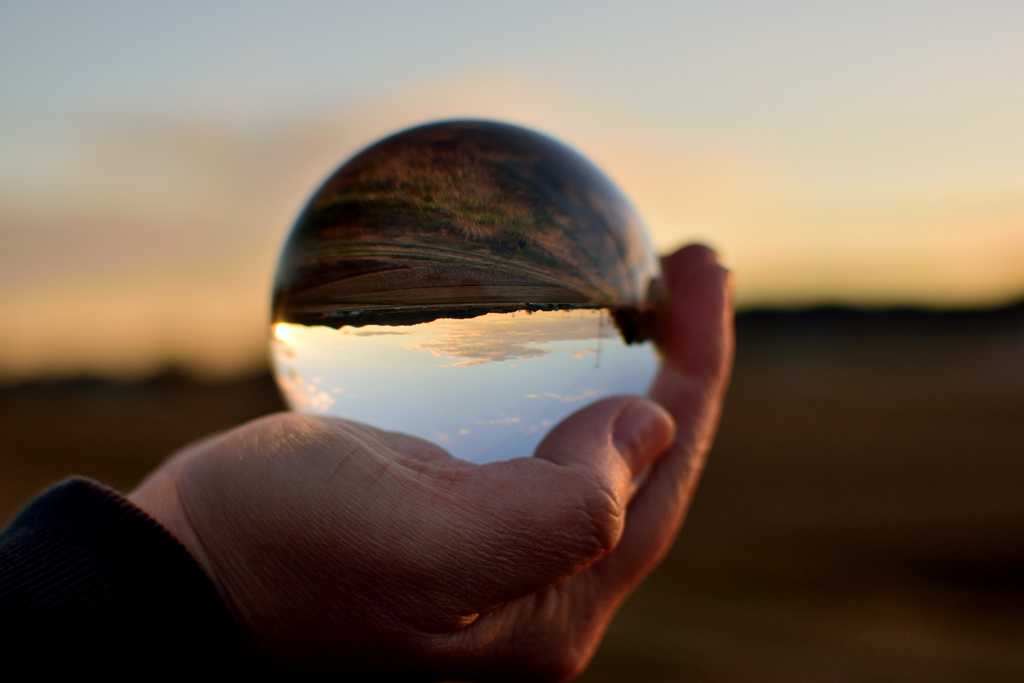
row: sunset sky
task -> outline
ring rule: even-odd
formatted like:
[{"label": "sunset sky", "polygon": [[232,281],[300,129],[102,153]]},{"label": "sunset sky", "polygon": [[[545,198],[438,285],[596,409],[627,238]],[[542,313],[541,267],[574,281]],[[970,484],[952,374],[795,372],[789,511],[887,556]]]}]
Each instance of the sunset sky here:
[{"label": "sunset sky", "polygon": [[714,245],[736,273],[740,305],[858,304],[989,305],[1024,295],[1024,2],[984,2],[598,2],[96,2],[0,3],[0,379],[83,372],[131,376],[174,364],[217,376],[246,371],[265,363],[270,283],[278,249],[302,204],[331,170],[360,147],[401,128],[440,118],[491,118],[529,126],[567,142],[601,167],[631,198],[661,251],[698,239]]}]

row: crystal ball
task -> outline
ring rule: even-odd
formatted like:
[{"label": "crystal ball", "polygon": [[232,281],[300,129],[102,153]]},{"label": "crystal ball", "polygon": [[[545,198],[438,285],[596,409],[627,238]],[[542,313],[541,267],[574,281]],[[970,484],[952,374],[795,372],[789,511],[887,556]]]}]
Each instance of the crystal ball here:
[{"label": "crystal ball", "polygon": [[622,194],[596,167],[566,145],[524,128],[487,121],[449,121],[421,126],[391,136],[358,153],[325,181],[301,213],[284,246],[274,282],[270,350],[276,381],[292,410],[341,417],[428,439],[463,460],[482,463],[529,455],[555,424],[587,403],[614,394],[644,394],[658,366],[659,264],[636,214]]}]

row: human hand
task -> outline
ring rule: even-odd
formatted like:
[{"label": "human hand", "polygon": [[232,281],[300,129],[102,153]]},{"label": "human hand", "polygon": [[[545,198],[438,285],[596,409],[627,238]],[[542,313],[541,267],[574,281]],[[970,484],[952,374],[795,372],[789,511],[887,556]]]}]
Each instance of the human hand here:
[{"label": "human hand", "polygon": [[174,456],[128,497],[172,531],[204,568],[255,647],[274,666],[305,671],[403,675],[413,679],[567,679],[580,672],[592,656],[614,612],[626,595],[662,559],[678,531],[713,435],[731,361],[731,309],[728,274],[704,247],[689,247],[664,260],[669,306],[664,332],[665,360],[647,398],[610,398],[579,411],[557,426],[531,457],[479,466],[455,459],[427,441],[342,420],[289,414],[275,414],[199,443]]}]

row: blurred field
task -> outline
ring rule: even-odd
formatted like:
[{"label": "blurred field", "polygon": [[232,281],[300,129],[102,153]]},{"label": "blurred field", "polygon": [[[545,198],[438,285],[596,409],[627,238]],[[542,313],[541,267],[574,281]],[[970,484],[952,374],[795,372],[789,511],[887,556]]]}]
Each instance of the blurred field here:
[{"label": "blurred field", "polygon": [[[944,313],[894,311],[867,313],[832,308],[794,313],[749,312],[739,316],[737,365],[718,440],[689,519],[670,557],[623,609],[583,681],[843,682],[848,681],[1024,681],[1024,305],[999,311]],[[74,472],[88,475],[125,490],[180,444],[282,407],[268,375],[222,384],[200,384],[173,373],[143,383],[115,384],[92,380],[29,383],[0,389],[0,518],[7,519],[45,485]]]}]

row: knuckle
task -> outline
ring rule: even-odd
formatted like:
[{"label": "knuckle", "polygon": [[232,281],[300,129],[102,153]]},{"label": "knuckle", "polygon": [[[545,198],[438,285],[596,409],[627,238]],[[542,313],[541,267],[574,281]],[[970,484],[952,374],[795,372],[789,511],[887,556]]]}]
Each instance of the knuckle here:
[{"label": "knuckle", "polygon": [[617,545],[624,526],[624,509],[617,491],[612,483],[603,479],[595,477],[584,488],[577,511],[578,519],[575,527],[593,547],[593,556],[598,557],[609,552]]}]

